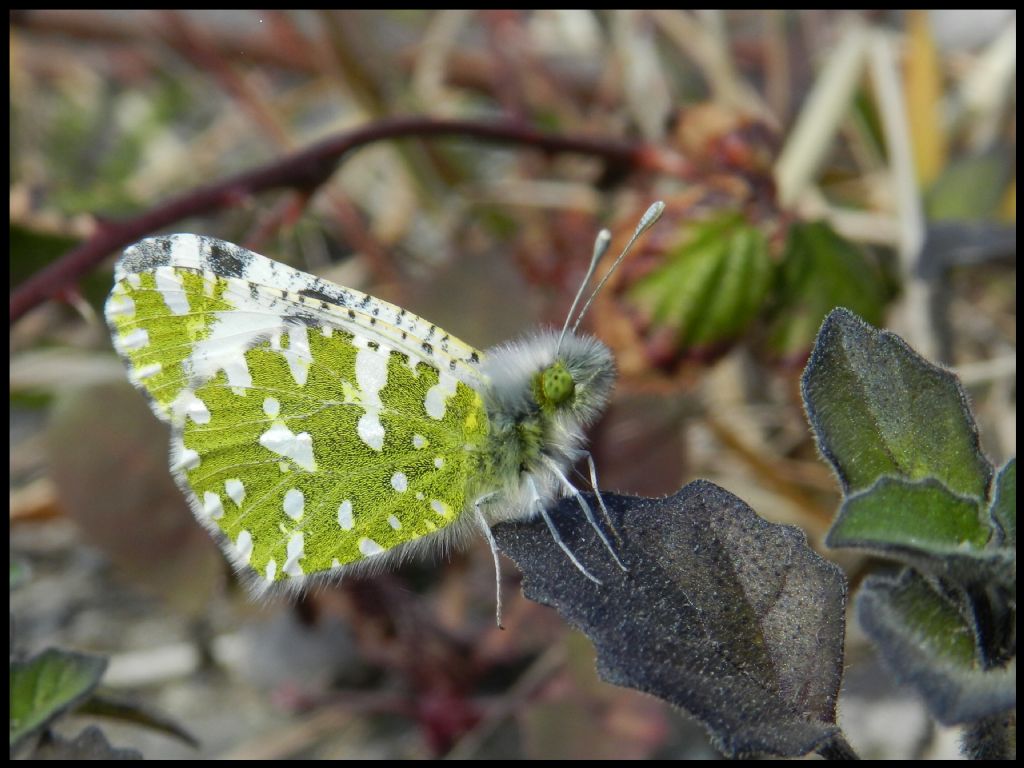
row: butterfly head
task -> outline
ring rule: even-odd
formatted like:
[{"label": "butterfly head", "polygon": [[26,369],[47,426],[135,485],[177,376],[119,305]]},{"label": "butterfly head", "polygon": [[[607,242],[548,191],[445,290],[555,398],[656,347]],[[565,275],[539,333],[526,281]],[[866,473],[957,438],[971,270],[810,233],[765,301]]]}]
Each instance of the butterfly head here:
[{"label": "butterfly head", "polygon": [[498,412],[510,415],[514,421],[532,418],[548,419],[585,426],[592,424],[605,408],[614,385],[615,369],[613,354],[605,345],[591,336],[569,333],[559,341],[559,333],[548,331],[489,351],[485,367],[492,384],[491,395]]},{"label": "butterfly head", "polygon": [[609,349],[593,337],[570,334],[550,349],[550,359],[542,361],[532,378],[531,389],[533,399],[537,407],[544,413],[568,415],[584,426],[593,422],[603,409],[611,393],[615,376],[614,359]]}]

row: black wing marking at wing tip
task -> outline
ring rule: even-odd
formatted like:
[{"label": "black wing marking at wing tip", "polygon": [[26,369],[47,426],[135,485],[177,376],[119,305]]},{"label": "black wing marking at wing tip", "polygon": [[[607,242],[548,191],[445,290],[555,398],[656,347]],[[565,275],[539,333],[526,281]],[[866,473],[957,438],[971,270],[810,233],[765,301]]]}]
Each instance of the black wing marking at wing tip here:
[{"label": "black wing marking at wing tip", "polygon": [[171,262],[172,242],[173,238],[169,236],[159,236],[144,239],[130,246],[124,250],[121,262],[122,268],[131,273],[142,273],[161,266],[168,266]]},{"label": "black wing marking at wing tip", "polygon": [[252,259],[252,253],[238,246],[213,238],[202,238],[207,247],[208,260],[212,270],[217,274],[225,277],[244,278]]}]

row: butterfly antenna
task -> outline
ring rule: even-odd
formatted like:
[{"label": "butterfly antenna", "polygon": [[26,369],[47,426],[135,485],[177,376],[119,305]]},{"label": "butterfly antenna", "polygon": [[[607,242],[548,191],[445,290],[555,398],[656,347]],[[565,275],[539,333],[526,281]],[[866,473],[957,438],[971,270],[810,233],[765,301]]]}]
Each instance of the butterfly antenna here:
[{"label": "butterfly antenna", "polygon": [[611,232],[607,229],[602,229],[596,237],[592,256],[586,275],[581,283],[573,302],[567,314],[556,348],[556,356],[568,328],[569,324],[587,286],[596,270],[598,264],[609,248],[611,241]]},{"label": "butterfly antenna", "polygon": [[630,240],[590,296],[577,317],[571,331],[575,333],[594,299],[639,238],[644,233],[659,219],[666,207],[664,202],[658,200],[648,208],[638,224]]}]

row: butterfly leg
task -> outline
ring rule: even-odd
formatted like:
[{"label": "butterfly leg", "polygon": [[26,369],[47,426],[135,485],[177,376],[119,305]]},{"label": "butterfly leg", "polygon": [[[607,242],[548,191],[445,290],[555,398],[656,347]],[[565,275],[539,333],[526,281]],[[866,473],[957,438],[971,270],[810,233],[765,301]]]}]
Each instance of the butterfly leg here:
[{"label": "butterfly leg", "polygon": [[500,561],[495,539],[491,530],[481,510],[481,505],[497,494],[492,492],[478,498],[474,504],[476,518],[489,544],[494,560],[496,584],[496,622],[499,629],[504,629],[502,622],[502,602]]},{"label": "butterfly leg", "polygon": [[533,496],[531,503],[537,505],[543,518],[556,542],[574,565],[581,573],[596,584],[602,585],[602,582],[590,573],[579,561],[571,550],[562,539],[552,519],[548,513],[538,493],[534,482],[531,477],[527,479],[530,486]]},{"label": "butterfly leg", "polygon": [[564,485],[567,490],[573,495],[583,510],[591,526],[595,531],[622,571],[629,571],[621,560],[604,532],[599,525],[590,506],[579,491],[571,482],[554,462],[549,460],[546,463]]},{"label": "butterfly leg", "polygon": [[622,537],[611,518],[610,514],[606,506],[598,484],[595,463],[591,454],[588,452],[586,456],[592,488],[597,498],[600,508],[609,528],[618,542],[622,543]]}]

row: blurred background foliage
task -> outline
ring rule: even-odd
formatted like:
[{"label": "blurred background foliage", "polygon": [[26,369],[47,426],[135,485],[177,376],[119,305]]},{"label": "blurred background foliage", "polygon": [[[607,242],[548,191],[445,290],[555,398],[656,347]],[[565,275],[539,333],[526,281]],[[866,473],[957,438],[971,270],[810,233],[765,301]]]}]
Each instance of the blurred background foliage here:
[{"label": "blurred background foliage", "polygon": [[[407,307],[481,348],[564,318],[601,226],[611,226],[619,246],[653,198],[668,201],[667,213],[610,281],[587,322],[615,350],[622,377],[610,412],[592,433],[603,488],[662,495],[699,476],[720,483],[769,519],[799,524],[817,546],[834,513],[838,488],[813,448],[795,384],[822,317],[839,304],[899,333],[927,357],[955,368],[972,396],[984,446],[997,465],[1015,452],[1015,13],[988,12],[390,11],[163,12],[17,11],[10,16],[10,277],[13,290],[75,246],[165,200],[379,120],[411,114],[527,125],[561,135],[635,144],[661,156],[662,171],[609,165],[596,156],[535,151],[529,141],[485,145],[470,136],[374,142],[351,153],[320,187],[240,196],[229,209],[180,221],[168,230],[215,235]],[[22,317],[11,328],[11,550],[32,569],[11,598],[19,652],[61,644],[111,656],[105,682],[159,704],[200,737],[204,756],[259,757],[698,757],[712,754],[700,729],[655,700],[596,681],[591,647],[547,609],[524,601],[507,572],[505,633],[494,629],[491,560],[483,545],[442,564],[415,564],[379,579],[346,583],[293,604],[251,604],[191,515],[166,470],[166,434],[126,382],[98,313],[110,283],[111,258]],[[926,733],[926,720],[907,693],[867,685],[874,662],[852,628],[843,727],[863,756],[942,754],[947,734]],[[192,756],[191,748],[161,736],[111,728],[112,742],[139,747],[147,757]],[[906,726],[880,736],[863,702],[899,704]],[[855,582],[862,563],[846,554],[837,558]]]}]

